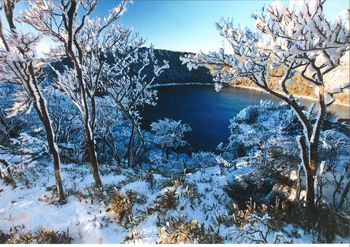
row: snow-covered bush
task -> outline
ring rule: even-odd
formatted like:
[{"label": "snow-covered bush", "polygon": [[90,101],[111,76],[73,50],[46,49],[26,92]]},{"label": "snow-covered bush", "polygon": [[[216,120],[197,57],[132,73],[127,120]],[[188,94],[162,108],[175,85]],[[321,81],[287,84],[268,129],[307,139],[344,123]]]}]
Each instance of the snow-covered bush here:
[{"label": "snow-covered bush", "polygon": [[230,132],[230,137],[226,146],[221,147],[225,158],[232,159],[244,156],[259,149],[262,144],[266,143],[271,136],[286,135],[291,135],[302,132],[301,125],[291,126],[294,123],[295,115],[291,109],[285,104],[279,104],[268,101],[261,101],[259,104],[250,106],[244,109],[231,119],[229,128]]},{"label": "snow-covered bush", "polygon": [[154,142],[162,148],[164,153],[165,158],[168,159],[170,151],[185,146],[189,143],[185,140],[184,141],[185,133],[190,132],[192,129],[186,124],[181,124],[182,120],[176,121],[171,119],[165,118],[156,122],[152,122],[150,126],[151,126],[151,130],[154,134]]},{"label": "snow-covered bush", "polygon": [[235,118],[238,123],[241,123],[252,124],[256,123],[257,119],[259,115],[259,108],[255,106],[248,106],[237,114],[236,118]]},{"label": "snow-covered bush", "polygon": [[6,115],[7,115],[4,111],[0,110],[0,145],[7,146],[11,144],[10,138],[15,138],[19,136],[20,132],[24,130],[28,125],[26,121],[23,118],[16,116],[8,118]]},{"label": "snow-covered bush", "polygon": [[84,153],[80,151],[83,149],[84,141],[84,134],[80,126],[81,124],[81,118],[79,112],[66,95],[60,91],[56,89],[51,85],[45,88],[44,92],[47,99],[50,103],[48,106],[48,110],[51,116],[51,118],[53,129],[55,135],[55,139],[60,150],[61,159],[66,162],[81,162],[86,160]]},{"label": "snow-covered bush", "polygon": [[127,195],[123,195],[116,191],[114,191],[110,193],[110,201],[108,205],[106,207],[106,211],[112,211],[115,215],[115,220],[120,224],[123,220],[126,223],[130,222],[131,218],[131,212],[133,205],[133,193],[131,192],[125,194]]},{"label": "snow-covered bush", "polygon": [[281,136],[277,135],[275,136],[271,136],[267,141],[267,142],[260,146],[260,151],[255,154],[255,156],[251,157],[250,161],[254,168],[254,175],[257,179],[266,177],[285,180],[286,184],[291,178],[292,174],[296,173],[298,169],[298,165],[300,161],[299,155],[297,149],[297,143],[295,142],[295,138],[287,136]]},{"label": "snow-covered bush", "polygon": [[7,83],[0,83],[0,145],[7,146],[11,144],[10,138],[18,137],[19,133],[24,130],[25,127],[27,127],[26,119],[22,116],[11,116],[11,107],[16,99],[18,92],[16,94],[16,90],[20,90],[18,86]]},{"label": "snow-covered bush", "polygon": [[259,216],[255,214],[250,214],[248,217],[248,222],[243,227],[238,230],[236,241],[240,243],[250,244],[254,243],[255,244],[283,244],[292,243],[293,241],[288,239],[282,232],[275,232],[269,221],[271,219],[268,214],[264,214],[263,216]]},{"label": "snow-covered bush", "polygon": [[323,132],[321,138],[321,145],[320,150],[322,151],[320,157],[322,161],[320,170],[318,174],[316,196],[318,205],[331,205],[336,208],[348,208],[350,200],[350,177],[349,173],[350,169],[350,163],[349,159],[350,155],[350,137],[336,130],[332,129]]},{"label": "snow-covered bush", "polygon": [[21,226],[17,226],[12,229],[11,230],[10,234],[2,236],[1,231],[0,232],[0,239],[0,243],[9,244],[70,244],[72,240],[71,236],[70,236],[69,232],[60,231],[46,230],[40,230],[33,233],[30,231],[26,233],[22,232]]},{"label": "snow-covered bush", "polygon": [[214,153],[210,152],[206,152],[200,151],[201,152],[192,153],[192,155],[187,168],[202,168],[209,167],[215,165],[216,165],[216,156]]},{"label": "snow-covered bush", "polygon": [[186,243],[205,244],[217,244],[222,243],[223,239],[218,232],[213,231],[213,228],[205,229],[204,224],[200,225],[196,220],[187,221],[180,217],[178,218],[171,218],[166,226],[160,229],[159,238],[160,236],[160,244],[182,244]]}]

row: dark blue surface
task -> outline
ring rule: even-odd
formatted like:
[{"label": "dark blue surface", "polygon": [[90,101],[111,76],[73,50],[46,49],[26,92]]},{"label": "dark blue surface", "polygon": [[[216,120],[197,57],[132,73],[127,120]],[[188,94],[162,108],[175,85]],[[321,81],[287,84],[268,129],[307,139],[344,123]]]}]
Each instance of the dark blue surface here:
[{"label": "dark blue surface", "polygon": [[154,121],[167,117],[175,120],[179,120],[190,125],[193,130],[185,136],[191,147],[191,151],[206,150],[214,151],[220,142],[226,142],[229,136],[229,120],[237,114],[241,110],[250,105],[259,103],[261,99],[265,100],[270,99],[277,101],[270,96],[261,92],[246,89],[230,88],[222,88],[221,92],[216,92],[213,86],[180,86],[158,87],[158,95],[159,99],[156,107],[148,107],[144,110],[143,129],[150,130],[149,124]]}]

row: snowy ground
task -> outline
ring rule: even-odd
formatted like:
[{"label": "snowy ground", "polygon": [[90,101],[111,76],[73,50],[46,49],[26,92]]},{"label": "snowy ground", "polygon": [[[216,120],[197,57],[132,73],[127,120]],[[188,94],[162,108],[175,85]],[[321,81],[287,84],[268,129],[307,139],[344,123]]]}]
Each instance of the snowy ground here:
[{"label": "snowy ground", "polygon": [[[74,243],[177,243],[181,242],[192,243],[277,243],[307,243],[320,242],[316,231],[283,222],[278,222],[279,227],[271,228],[268,215],[251,213],[241,219],[242,215],[233,200],[239,196],[226,194],[225,187],[235,181],[240,181],[244,175],[252,177],[262,172],[256,170],[268,168],[261,166],[252,166],[262,162],[261,150],[256,149],[262,142],[267,147],[281,143],[285,152],[280,156],[285,156],[297,149],[294,137],[290,136],[291,129],[286,128],[291,121],[288,114],[281,114],[277,111],[261,111],[256,118],[254,124],[246,122],[254,112],[256,106],[245,109],[232,120],[230,129],[234,137],[228,144],[228,154],[234,151],[236,141],[243,143],[247,153],[239,159],[228,155],[217,156],[212,153],[195,153],[190,157],[185,154],[170,153],[169,161],[165,162],[161,150],[148,141],[146,144],[149,148],[142,170],[123,168],[116,164],[103,164],[99,167],[104,189],[103,193],[95,190],[89,164],[62,164],[61,169],[67,203],[62,205],[57,204],[53,196],[55,187],[52,165],[47,154],[45,141],[22,132],[18,139],[13,139],[11,149],[0,146],[0,160],[5,160],[14,172],[14,182],[5,179],[7,168],[0,162],[0,170],[3,177],[0,181],[0,243],[6,241],[5,235],[14,236],[14,241],[20,242],[16,237],[22,236],[30,232],[35,233],[42,230],[68,233]],[[335,236],[334,243],[350,243],[349,234],[345,233],[343,237]],[[332,129],[323,133],[337,141],[334,145],[340,148],[338,141],[341,135],[335,135]],[[145,140],[151,140],[149,133],[145,133]],[[340,156],[341,160],[348,160],[348,156]],[[262,102],[267,108],[272,107],[267,103]],[[339,222],[330,222],[332,227]],[[184,173],[185,162],[188,170]],[[300,221],[306,221],[301,217]]]},{"label": "snowy ground", "polygon": [[[0,180],[0,231],[7,234],[16,227],[23,225],[19,233],[23,234],[29,231],[50,230],[68,232],[72,238],[72,243],[156,243],[163,242],[175,232],[173,228],[177,221],[181,225],[204,225],[202,234],[219,237],[223,243],[250,242],[239,238],[240,230],[232,223],[226,221],[232,221],[228,211],[233,202],[223,190],[224,186],[234,178],[246,173],[251,169],[246,162],[236,163],[237,168],[223,168],[219,166],[214,166],[181,176],[173,176],[143,172],[137,173],[130,169],[121,169],[112,165],[101,165],[102,180],[107,192],[99,196],[94,196],[93,189],[93,180],[87,164],[63,164],[62,167],[65,189],[68,195],[67,203],[63,205],[52,204],[53,172],[47,162],[42,161],[27,163],[31,155],[21,157],[16,155],[1,154],[0,158],[9,160],[14,164],[22,164],[24,179],[18,176],[16,189],[9,185],[5,185],[3,180]],[[116,190],[123,196],[133,195],[132,204],[129,215],[121,219],[108,205],[108,199]],[[283,228],[283,235],[286,240],[296,243],[310,243],[313,239],[310,234],[304,234],[303,230],[286,224]],[[277,233],[272,231],[268,236],[269,241],[273,241]],[[201,242],[195,239],[188,239],[184,242]],[[170,195],[170,201],[165,199],[165,194]],[[262,224],[259,228],[264,229]],[[296,235],[300,237],[290,237]]]}]

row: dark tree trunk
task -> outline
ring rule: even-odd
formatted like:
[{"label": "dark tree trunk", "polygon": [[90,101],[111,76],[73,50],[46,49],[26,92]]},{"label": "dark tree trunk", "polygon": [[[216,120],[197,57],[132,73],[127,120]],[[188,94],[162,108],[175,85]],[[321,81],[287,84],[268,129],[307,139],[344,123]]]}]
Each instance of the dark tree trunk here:
[{"label": "dark tree trunk", "polygon": [[313,208],[315,203],[315,198],[314,185],[315,179],[314,181],[314,176],[311,174],[307,174],[306,192],[306,207],[309,208]]},{"label": "dark tree trunk", "polygon": [[85,135],[86,141],[86,148],[88,152],[89,161],[92,167],[92,172],[95,183],[98,188],[102,188],[102,182],[100,178],[98,167],[98,162],[96,153],[95,144],[91,136],[90,134],[89,136],[89,131],[86,131]]},{"label": "dark tree trunk", "polygon": [[318,164],[318,155],[317,151],[318,142],[316,145],[312,143],[308,146],[310,146],[309,154],[310,160],[307,170],[306,179],[307,177],[306,186],[306,207],[311,208],[315,207],[315,178],[317,170]]},{"label": "dark tree trunk", "polygon": [[[82,71],[81,66],[83,58],[83,54],[75,35],[73,28],[74,24],[74,20],[77,8],[77,1],[71,1],[67,11],[67,16],[63,15],[63,21],[65,24],[65,28],[68,34],[68,38],[67,42],[66,47],[67,54],[74,65],[74,68],[77,73],[77,81],[79,85],[80,95],[81,98],[82,116],[85,134],[86,148],[87,149],[90,163],[91,163],[93,176],[97,187],[102,188],[102,183],[99,174],[98,167],[98,163],[95,145],[94,136],[93,130],[90,122],[89,107],[87,101],[88,96],[86,90]],[[73,50],[73,43],[78,52],[77,56]],[[77,32],[77,30],[74,31]]]},{"label": "dark tree trunk", "polygon": [[[316,145],[312,143],[308,143],[308,145],[306,145],[306,138],[302,135],[299,140],[299,144],[301,153],[301,157],[303,166],[305,172],[306,182],[305,184],[306,188],[306,207],[311,208],[315,207],[315,178],[317,170],[318,160],[317,145]],[[300,185],[300,180],[299,183]]]},{"label": "dark tree trunk", "polygon": [[142,134],[142,130],[141,132],[140,126],[137,126],[136,128],[140,144],[136,151],[135,156],[134,154],[133,166],[135,169],[138,164],[141,169],[141,163],[143,162],[140,162],[140,158],[141,152],[144,146],[144,140]]},{"label": "dark tree trunk", "polygon": [[54,167],[54,173],[56,181],[58,194],[59,196],[60,201],[64,201],[65,199],[63,189],[62,181],[60,171],[60,163],[59,154],[57,148],[55,144],[54,138],[51,125],[49,120],[46,114],[46,110],[43,117],[44,118],[43,122],[45,129],[49,148],[49,152],[50,152],[53,159]]},{"label": "dark tree trunk", "polygon": [[132,120],[131,121],[132,126],[129,140],[126,154],[127,161],[128,167],[131,167],[132,165],[132,159],[131,161],[132,157],[131,158],[132,154],[132,148],[134,139],[135,131],[135,126]]},{"label": "dark tree trunk", "polygon": [[170,151],[168,147],[164,147],[164,149],[165,159],[168,160],[169,159],[169,155]]},{"label": "dark tree trunk", "polygon": [[32,82],[28,81],[27,86],[31,95],[34,100],[34,106],[40,119],[44,126],[46,134],[46,138],[48,143],[49,151],[52,157],[53,161],[54,168],[54,172],[56,183],[57,191],[59,198],[60,202],[64,202],[65,200],[60,169],[60,161],[58,149],[55,140],[53,130],[47,109],[45,101],[40,91],[38,84],[35,79],[34,70],[31,64],[29,67],[29,72],[33,81]]}]

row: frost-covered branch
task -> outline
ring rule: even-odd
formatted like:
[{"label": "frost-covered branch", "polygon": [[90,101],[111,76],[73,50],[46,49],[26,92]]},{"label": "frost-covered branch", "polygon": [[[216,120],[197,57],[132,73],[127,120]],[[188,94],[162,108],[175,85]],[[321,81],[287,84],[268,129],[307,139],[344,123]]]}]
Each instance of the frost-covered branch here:
[{"label": "frost-covered branch", "polygon": [[[324,76],[340,65],[340,59],[349,49],[350,39],[349,28],[350,10],[343,10],[332,23],[325,18],[323,10],[324,1],[319,0],[313,1],[291,1],[286,5],[279,1],[274,2],[261,10],[260,14],[256,13],[252,15],[255,21],[255,32],[245,28],[235,27],[232,20],[225,20],[217,24],[220,35],[226,39],[231,46],[233,53],[229,53],[222,49],[218,52],[191,54],[181,57],[182,62],[187,64],[189,70],[203,66],[208,67],[213,75],[215,80],[220,83],[230,83],[234,80],[244,78],[250,80],[258,87],[277,97],[288,104],[295,112],[304,129],[302,138],[299,138],[300,150],[302,156],[303,166],[307,175],[307,188],[308,192],[307,201],[308,206],[314,205],[314,178],[318,165],[318,143],[327,108],[334,102],[334,95],[348,87],[349,81],[340,82],[330,81],[326,82]],[[288,88],[289,84],[296,84],[295,77],[298,73],[311,87],[315,88],[316,100],[319,109],[316,119],[312,119],[311,115],[304,111],[304,106],[296,99]],[[279,78],[279,90],[274,89],[271,84],[273,78]]]}]

